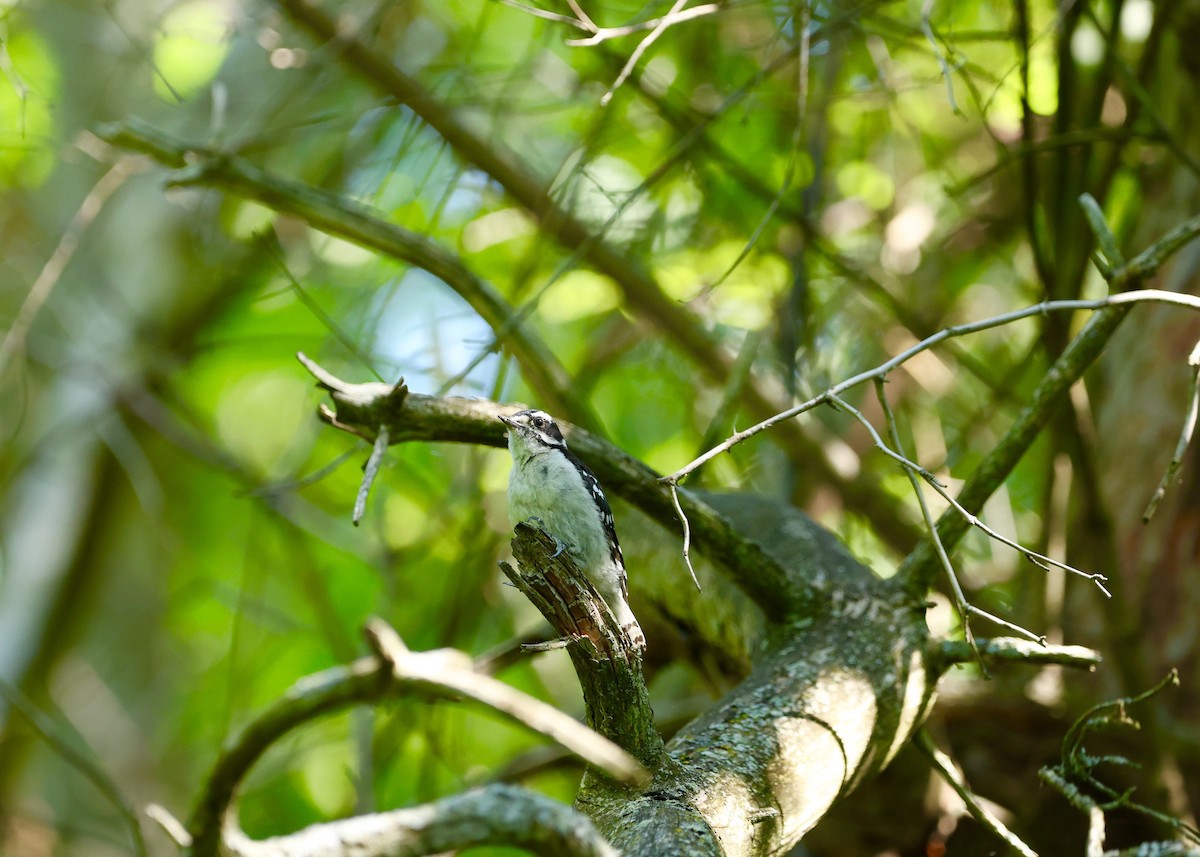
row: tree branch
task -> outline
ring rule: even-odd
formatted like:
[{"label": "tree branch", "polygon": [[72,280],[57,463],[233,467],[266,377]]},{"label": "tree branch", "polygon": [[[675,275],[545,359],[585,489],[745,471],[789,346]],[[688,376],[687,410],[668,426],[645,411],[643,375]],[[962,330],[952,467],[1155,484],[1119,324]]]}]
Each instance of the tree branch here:
[{"label": "tree branch", "polygon": [[923,729],[918,732],[914,743],[929,760],[931,764],[963,802],[973,817],[1023,857],[1039,857],[1036,853],[991,812],[970,789],[961,770],[952,758],[938,748],[927,731]]},{"label": "tree branch", "polygon": [[181,171],[172,179],[172,183],[218,188],[258,202],[278,212],[297,217],[314,228],[427,271],[451,288],[490,326],[512,352],[533,389],[546,401],[547,406],[591,428],[599,425],[589,405],[575,394],[570,376],[552,352],[516,316],[515,311],[495,286],[475,274],[455,255],[429,239],[383,219],[377,212],[364,204],[262,171],[243,159],[224,151],[183,142],[139,121],[129,120],[100,126],[95,132],[110,144],[148,155],[163,165]]},{"label": "tree branch", "polygon": [[267,748],[287,732],[313,719],[353,705],[372,703],[411,692],[433,699],[477,702],[550,738],[620,782],[635,783],[645,780],[645,771],[639,763],[618,746],[549,705],[512,688],[475,670],[466,654],[452,650],[412,652],[405,648],[394,631],[377,619],[368,624],[367,637],[378,654],[344,667],[333,668],[300,680],[270,708],[255,718],[220,756],[209,775],[186,827],[193,838],[190,857],[208,857],[217,853],[223,823],[230,812],[238,785]]},{"label": "tree branch", "polygon": [[1185,454],[1191,442],[1200,409],[1200,342],[1196,343],[1190,355],[1188,361],[1192,376],[1186,411],[1181,432],[1172,457],[1143,515],[1143,522],[1148,523],[1153,516],[1180,468]]},{"label": "tree branch", "polygon": [[[515,153],[471,130],[444,102],[432,96],[419,81],[398,69],[388,57],[375,50],[309,0],[275,0],[287,16],[323,43],[332,43],[344,63],[373,87],[412,109],[464,159],[492,177],[517,202],[538,218],[543,230],[615,282],[630,309],[654,324],[719,385],[725,385],[733,374],[735,357],[708,332],[704,322],[665,294],[656,279],[627,250],[608,243],[548,194],[549,183],[536,177]],[[833,485],[849,506],[869,518],[882,535],[904,550],[919,536],[916,530],[898,517],[871,474],[864,473],[851,480],[839,474],[822,445],[810,438],[798,424],[782,427],[781,444],[795,462],[801,462],[812,478]],[[760,419],[782,410],[791,402],[783,389],[755,375],[744,388],[746,407]],[[753,84],[737,89],[716,113],[694,120],[670,160],[652,174],[660,178],[693,145],[702,139],[705,128],[726,110],[737,104],[753,91]],[[760,71],[751,84],[793,59],[790,51]],[[855,18],[851,12],[838,21],[839,26]]]},{"label": "tree branch", "polygon": [[[957,496],[958,504],[970,511],[977,511],[1006,478],[1048,422],[1062,397],[1099,355],[1137,298],[1134,291],[1102,299],[1107,305],[1097,311],[1049,369],[1035,390],[1028,405],[1022,410],[1000,441],[974,471]],[[1200,234],[1200,215],[1191,217],[1133,259],[1105,275],[1113,291],[1134,288],[1153,276],[1170,255]],[[938,561],[931,539],[925,538],[903,561],[896,574],[915,592],[927,590],[937,572]],[[950,550],[960,541],[970,525],[955,509],[949,509],[939,519],[937,529],[942,543]],[[1197,300],[1191,296],[1154,292],[1171,298],[1170,302],[1190,305]]]},{"label": "tree branch", "polygon": [[518,523],[512,545],[519,571],[504,563],[499,564],[508,578],[527,596],[565,641],[582,689],[588,726],[622,746],[652,771],[664,762],[664,744],[657,729],[643,674],[641,652],[617,622],[608,605],[574,563],[567,551],[562,551],[547,533]]},{"label": "tree branch", "polygon": [[989,664],[1005,662],[1033,665],[1051,664],[1092,670],[1103,661],[1099,652],[1082,646],[1047,644],[1013,637],[1000,637],[975,640],[975,652],[966,641],[944,640],[931,642],[931,659],[941,670],[955,664],[975,660],[977,656]]},{"label": "tree branch", "polygon": [[[482,400],[427,396],[409,392],[398,406],[390,385],[377,382],[354,384],[341,381],[301,353],[298,358],[332,396],[337,411],[322,406],[321,419],[340,429],[372,440],[384,423],[388,426],[392,442],[415,440],[457,441],[499,447],[506,441],[497,416],[507,411],[497,404]],[[693,544],[703,553],[724,565],[732,582],[746,593],[772,622],[783,623],[811,612],[826,597],[823,587],[788,571],[756,542],[743,536],[727,519],[691,492],[679,490],[679,502],[690,520]],[[573,451],[594,470],[607,492],[620,496],[669,528],[676,519],[670,490],[650,468],[602,439],[567,424],[561,424]]]},{"label": "tree branch", "polygon": [[811,624],[798,624],[773,638],[750,676],[727,696],[679,732],[667,745],[668,757],[677,764],[677,773],[656,780],[651,793],[631,798],[598,786],[582,790],[576,804],[589,813],[603,834],[627,855],[642,857],[677,853],[734,856],[786,853],[839,799],[889,762],[924,719],[937,675],[926,667],[924,614],[887,582],[871,581],[861,587],[845,583],[837,598]]},{"label": "tree branch", "polygon": [[488,845],[518,847],[541,857],[619,857],[618,852],[607,843],[584,815],[555,800],[513,785],[493,784],[416,807],[359,816],[312,826],[293,834],[259,841],[251,840],[234,827],[226,831],[225,845],[234,857],[372,857],[420,857]]},{"label": "tree branch", "polygon": [[[844,392],[866,382],[884,378],[894,370],[919,354],[951,339],[1003,326],[1026,318],[1043,316],[1051,312],[1118,310],[1122,315],[1135,303],[1162,303],[1200,311],[1200,297],[1154,289],[1143,289],[1114,294],[1103,298],[1047,301],[976,321],[946,327],[880,364],[835,384],[808,400],[778,413],[725,439],[664,479],[670,482],[679,482],[704,464],[763,431],[777,427],[796,417],[823,405],[831,404]],[[1128,282],[1129,271],[1137,267],[1146,269],[1143,278],[1151,276],[1163,259],[1143,254],[1112,275]],[[1200,215],[1167,236],[1176,249],[1200,234]]]}]

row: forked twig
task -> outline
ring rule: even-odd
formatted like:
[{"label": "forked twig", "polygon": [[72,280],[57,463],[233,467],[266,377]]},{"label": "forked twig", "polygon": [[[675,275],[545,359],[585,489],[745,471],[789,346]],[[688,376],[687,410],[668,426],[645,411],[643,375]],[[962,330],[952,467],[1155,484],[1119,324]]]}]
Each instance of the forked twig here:
[{"label": "forked twig", "polygon": [[[690,20],[714,14],[720,11],[720,5],[713,3],[680,10],[659,18],[651,19],[643,22],[617,27],[594,28],[590,37],[566,40],[566,45],[579,47],[596,45],[608,40],[647,30],[652,30],[662,25],[670,26]],[[586,25],[583,29],[589,29]]]},{"label": "forked twig", "polygon": [[[1026,547],[994,530],[960,504],[948,491],[946,485],[927,470],[886,445],[876,430],[861,412],[839,397],[831,396],[831,404],[855,417],[869,432],[876,447],[911,473],[918,475],[932,487],[970,525],[980,530],[990,538],[1016,550],[1037,566],[1047,571],[1051,565],[1091,581],[1108,597],[1112,595],[1103,584],[1107,579],[1103,574],[1086,572]],[[880,402],[886,407],[885,398],[881,396]]]},{"label": "forked twig", "polygon": [[[949,339],[980,332],[1051,312],[1064,311],[1094,311],[1109,307],[1145,303],[1165,303],[1200,312],[1200,297],[1154,289],[1143,289],[1124,292],[1097,299],[1048,301],[973,322],[948,327],[941,330],[877,366],[842,381],[800,404],[780,412],[746,429],[737,432],[673,473],[663,477],[663,482],[679,482],[703,464],[767,429],[830,402],[835,396],[875,378],[882,378],[917,355]],[[1200,216],[1189,221],[1187,233],[1193,237],[1200,233]],[[1133,268],[1144,257],[1140,256],[1125,267]]]},{"label": "forked twig", "polygon": [[648,35],[643,38],[632,52],[612,85],[600,100],[600,105],[605,106],[610,103],[615,93],[629,77],[642,56],[676,19],[672,18],[682,9],[688,0],[676,0],[667,15],[660,19]]}]

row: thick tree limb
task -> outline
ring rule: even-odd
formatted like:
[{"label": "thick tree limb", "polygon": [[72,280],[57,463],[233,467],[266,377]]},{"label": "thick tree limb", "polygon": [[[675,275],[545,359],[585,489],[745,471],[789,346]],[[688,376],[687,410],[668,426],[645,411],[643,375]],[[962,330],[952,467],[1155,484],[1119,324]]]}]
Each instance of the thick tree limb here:
[{"label": "thick tree limb", "polygon": [[[641,792],[588,773],[576,802],[611,842],[631,857],[671,854],[745,855],[782,852],[793,845],[843,795],[892,758],[925,718],[939,671],[931,664],[922,606],[895,584],[876,579],[841,548],[815,542],[808,528],[789,525],[759,509],[746,530],[773,543],[770,554],[738,533],[736,545],[721,541],[725,519],[686,492],[680,497],[703,515],[690,513],[699,545],[734,569],[734,579],[774,617],[764,650],[749,678],[660,749],[638,679],[604,610],[597,610],[596,599],[565,595],[557,576],[572,572],[546,563],[552,545],[533,531],[521,528],[513,545],[523,570],[514,575],[561,633],[570,632],[569,644],[596,729],[621,738],[626,747],[654,769],[650,788]],[[324,409],[324,419],[369,438],[385,422],[393,439],[459,440],[498,446],[503,442],[495,403],[407,394],[395,414],[391,386],[384,384],[346,384],[301,356],[333,398],[337,410]],[[671,520],[667,490],[645,466],[586,433],[567,429],[570,444],[609,488],[662,520]]]},{"label": "thick tree limb", "polygon": [[582,688],[588,725],[598,733],[621,745],[643,764],[652,770],[663,764],[664,744],[657,730],[643,674],[641,652],[634,645],[594,586],[584,577],[566,551],[561,551],[548,534],[518,523],[512,545],[520,570],[501,562],[503,573],[528,597],[564,640]]},{"label": "thick tree limb", "polygon": [[677,771],[657,780],[649,793],[632,798],[603,783],[586,781],[576,804],[591,816],[603,834],[627,855],[752,855],[785,853],[827,812],[832,803],[887,764],[923,720],[931,702],[935,677],[926,663],[923,615],[893,587],[879,583],[861,587],[847,585],[818,620],[777,637],[748,679],[669,742],[666,750]]}]

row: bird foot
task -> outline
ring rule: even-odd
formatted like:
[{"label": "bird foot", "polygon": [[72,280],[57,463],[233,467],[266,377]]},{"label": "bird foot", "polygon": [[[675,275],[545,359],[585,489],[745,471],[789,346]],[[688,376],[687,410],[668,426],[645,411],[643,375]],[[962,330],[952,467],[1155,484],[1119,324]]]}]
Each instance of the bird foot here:
[{"label": "bird foot", "polygon": [[526,519],[525,523],[535,523],[540,530],[552,538],[555,544],[555,549],[554,553],[550,555],[551,559],[556,558],[565,551],[568,545],[548,531],[543,521],[538,517],[532,516]]}]

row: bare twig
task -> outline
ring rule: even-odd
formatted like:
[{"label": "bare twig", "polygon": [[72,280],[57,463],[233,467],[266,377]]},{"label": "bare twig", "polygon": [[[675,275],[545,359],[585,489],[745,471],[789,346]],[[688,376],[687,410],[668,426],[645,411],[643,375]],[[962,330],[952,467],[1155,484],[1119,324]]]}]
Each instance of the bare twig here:
[{"label": "bare twig", "polygon": [[567,0],[568,4],[580,23],[584,29],[594,33],[599,31],[599,28],[590,17],[582,8],[577,0]]},{"label": "bare twig", "polygon": [[661,26],[669,27],[676,24],[717,13],[721,8],[719,4],[713,3],[685,9],[674,8],[667,15],[642,22],[618,27],[596,27],[589,19],[581,29],[592,29],[592,35],[584,38],[566,40],[566,44],[572,46],[592,46],[608,40],[647,30],[653,30]]},{"label": "bare twig", "polygon": [[151,803],[144,808],[145,815],[157,824],[162,831],[181,849],[190,848],[193,840],[190,834],[179,819],[174,816],[171,812],[161,805],[156,803]]},{"label": "bare twig", "polygon": [[624,84],[643,55],[674,21],[673,18],[682,8],[688,0],[675,0],[668,14],[659,20],[649,34],[642,39],[630,55],[614,82],[606,93],[600,99],[601,107],[609,104],[616,91]]},{"label": "bare twig", "polygon": [[[763,431],[824,404],[847,390],[871,380],[885,376],[917,355],[951,338],[972,334],[1051,312],[1068,311],[1092,311],[1141,303],[1162,303],[1200,311],[1200,297],[1153,289],[1126,291],[1100,299],[1048,301],[974,322],[947,327],[875,367],[840,382],[806,401],[736,433],[665,478],[666,482],[678,482],[703,464]],[[1141,276],[1146,276],[1161,263],[1162,258],[1151,259],[1140,256],[1122,269],[1122,276],[1130,276],[1127,272],[1135,266],[1146,271]],[[1185,232],[1189,240],[1200,234],[1200,216],[1191,219]],[[1177,241],[1175,250],[1185,242]]]},{"label": "bare twig", "polygon": [[0,695],[24,717],[34,731],[66,762],[81,773],[116,809],[128,828],[133,841],[134,853],[140,857],[148,857],[148,852],[137,814],[126,800],[113,780],[95,761],[79,750],[62,734],[62,730],[54,723],[16,688],[0,679]]},{"label": "bare twig", "polygon": [[682,555],[697,590],[701,590],[690,556],[690,544],[691,540],[690,523],[680,504],[677,485],[671,483],[670,488],[672,502],[683,528]]},{"label": "bare twig", "polygon": [[97,181],[81,203],[61,237],[58,244],[36,278],[0,344],[0,373],[3,372],[12,356],[22,349],[29,330],[45,302],[50,296],[76,251],[83,235],[107,202],[129,177],[145,170],[150,164],[145,158],[127,155],[118,159]]},{"label": "bare twig", "polygon": [[384,455],[389,444],[390,436],[388,426],[382,425],[373,443],[372,450],[364,468],[364,474],[355,501],[352,519],[354,525],[358,526],[365,512],[366,501],[372,486],[378,474]]},{"label": "bare twig", "polygon": [[972,615],[978,616],[1017,633],[1043,646],[1047,645],[1046,637],[1035,633],[1025,628],[972,605],[968,604],[967,611]]},{"label": "bare twig", "polygon": [[947,91],[948,102],[953,114],[960,117],[964,115],[958,105],[955,96],[951,71],[943,50],[932,28],[931,18],[934,0],[925,0],[922,7],[921,18],[921,27],[924,34],[931,47],[944,79]]},{"label": "bare twig", "polygon": [[[917,475],[918,471],[924,469],[912,465],[903,455],[898,426],[886,395],[883,378],[876,378],[875,383],[876,395],[882,409],[885,420],[908,479],[916,497],[925,523],[933,539],[934,545],[950,586],[955,605],[962,622],[965,642],[984,675],[987,676],[987,667],[977,646],[970,624],[970,614],[969,604],[950,559],[937,531],[936,523],[930,511]],[[861,421],[876,440],[876,445],[885,448],[874,429],[857,410],[850,409]],[[836,398],[839,407],[850,408],[846,403]]]},{"label": "bare twig", "polygon": [[1153,495],[1143,516],[1143,522],[1148,523],[1156,511],[1178,471],[1192,438],[1200,411],[1200,342],[1199,340],[1187,360],[1192,372],[1192,382],[1188,406],[1180,436],[1173,455],[1156,490]]},{"label": "bare twig", "polygon": [[985,806],[970,789],[960,768],[949,756],[938,748],[926,729],[921,729],[916,735],[915,744],[929,760],[932,766],[961,799],[973,817],[982,825],[1024,857],[1038,857],[1038,855]]},{"label": "bare twig", "polygon": [[588,29],[579,21],[574,18],[545,10],[513,0],[496,0],[502,4],[539,18],[565,24],[581,29]]},{"label": "bare twig", "polygon": [[[1090,580],[1097,585],[1106,596],[1112,596],[1103,584],[1106,579],[1102,574],[1085,572],[1048,556],[1024,547],[1017,542],[1002,535],[982,522],[977,516],[970,512],[951,495],[944,484],[924,468],[888,447],[871,424],[861,412],[839,397],[831,396],[831,404],[855,417],[869,432],[876,447],[911,473],[918,475],[930,485],[968,524],[979,529],[989,537],[1017,551],[1043,570],[1053,566]],[[880,379],[876,379],[877,391],[885,409],[889,408],[880,386]]]}]

